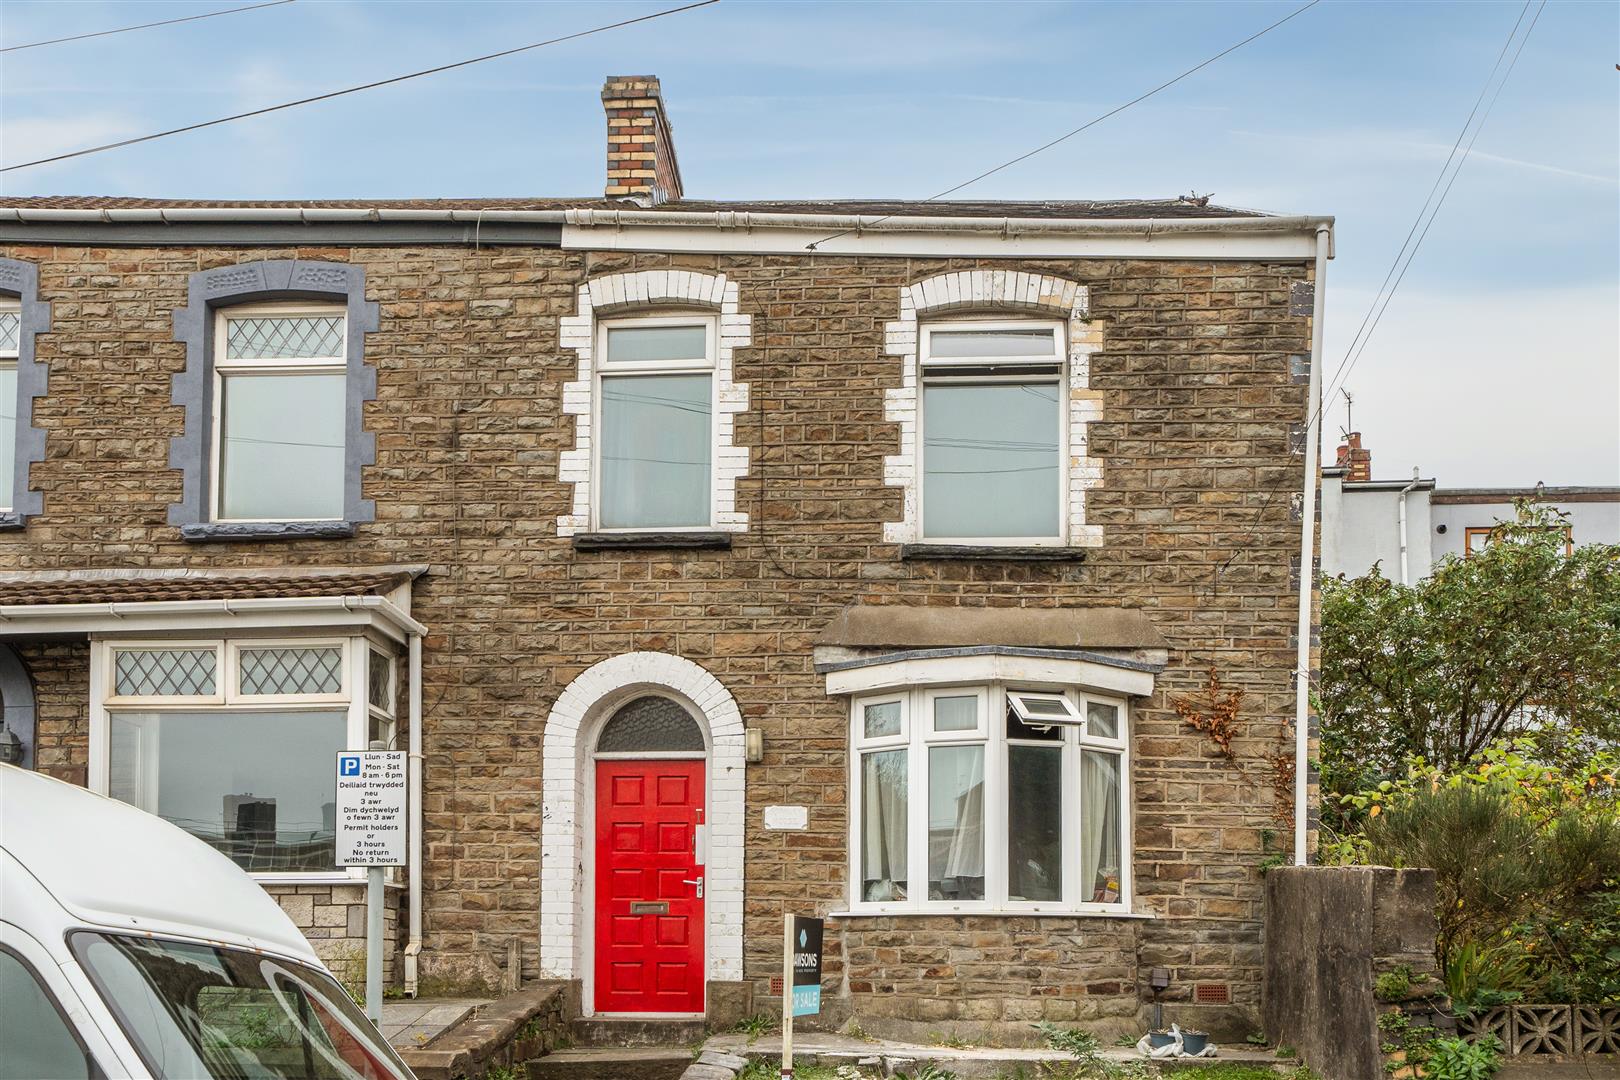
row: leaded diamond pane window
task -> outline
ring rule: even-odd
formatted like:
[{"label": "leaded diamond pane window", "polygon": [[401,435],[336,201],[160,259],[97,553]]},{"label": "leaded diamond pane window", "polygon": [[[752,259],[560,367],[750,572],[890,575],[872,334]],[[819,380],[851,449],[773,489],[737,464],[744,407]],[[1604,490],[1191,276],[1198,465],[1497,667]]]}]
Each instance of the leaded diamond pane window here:
[{"label": "leaded diamond pane window", "polygon": [[334,647],[296,647],[244,648],[239,652],[240,692],[246,696],[332,694],[340,692],[342,687],[342,649]]},{"label": "leaded diamond pane window", "polygon": [[344,353],[344,316],[306,316],[277,315],[231,318],[227,320],[226,359],[302,359],[343,357]]},{"label": "leaded diamond pane window", "polygon": [[20,346],[20,336],[21,320],[19,311],[0,311],[0,354],[16,354]]},{"label": "leaded diamond pane window", "polygon": [[120,650],[115,653],[114,672],[115,694],[120,697],[165,697],[210,696],[216,694],[216,655],[214,649],[173,649],[169,650]]},{"label": "leaded diamond pane window", "polygon": [[671,699],[650,695],[635,699],[619,709],[608,721],[598,739],[598,752],[704,751],[706,747],[701,729],[685,708]]},{"label": "leaded diamond pane window", "polygon": [[394,663],[392,658],[376,650],[370,650],[368,671],[368,702],[370,706],[389,712],[395,711],[392,690],[392,678]]}]

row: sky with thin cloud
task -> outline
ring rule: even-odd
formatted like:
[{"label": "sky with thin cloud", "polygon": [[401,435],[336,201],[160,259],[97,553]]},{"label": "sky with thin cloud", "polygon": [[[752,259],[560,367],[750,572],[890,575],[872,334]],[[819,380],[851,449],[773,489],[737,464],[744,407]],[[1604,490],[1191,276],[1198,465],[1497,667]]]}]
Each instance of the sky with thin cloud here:
[{"label": "sky with thin cloud", "polygon": [[[688,194],[701,198],[926,197],[1082,124],[1277,20],[1293,3],[723,3],[708,8],[382,89],[139,146],[0,175],[0,193],[244,198],[595,195],[602,185],[601,79],[608,73],[656,73],[664,82]],[[1547,4],[1441,212],[1347,384],[1378,477],[1434,476],[1445,486],[1620,483],[1620,117],[1615,60],[1620,4],[1563,0]],[[1523,8],[1521,2],[1384,3],[1329,0],[1157,96],[961,194],[982,199],[1168,197],[1195,191],[1228,206],[1337,215],[1337,257],[1328,271],[1327,371],[1337,368]],[[646,3],[390,2],[302,0],[274,8],[0,55],[0,163],[12,164],[496,51],[672,6]],[[232,7],[230,3],[3,2],[0,46]],[[1328,454],[1346,418],[1342,397],[1326,410]]]}]

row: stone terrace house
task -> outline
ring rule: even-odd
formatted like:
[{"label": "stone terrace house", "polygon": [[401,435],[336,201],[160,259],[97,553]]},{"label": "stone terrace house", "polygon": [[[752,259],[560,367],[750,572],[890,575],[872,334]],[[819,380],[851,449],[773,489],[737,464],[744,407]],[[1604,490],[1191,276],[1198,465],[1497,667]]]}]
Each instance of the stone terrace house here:
[{"label": "stone terrace house", "polygon": [[[707,1015],[716,1024],[778,1006],[782,914],[828,916],[827,1023],[856,1016],[867,1030],[1021,1034],[1032,1019],[1134,1025],[1152,968],[1167,967],[1180,1020],[1239,1027],[1258,1015],[1262,859],[1290,849],[1291,751],[1311,302],[1331,219],[1269,216],[1186,200],[1097,203],[717,203],[685,199],[656,79],[609,79],[606,198],[257,203],[65,197],[0,199],[0,391],[16,408],[0,447],[0,693],[24,763],[166,816],[225,852],[264,883],[334,962],[354,959],[363,943],[358,874],[333,865],[332,754],[377,740],[410,750],[421,821],[391,903],[395,982],[419,992],[573,979],[589,1014]],[[1241,691],[1230,761],[1173,707],[1210,714],[1227,691]]]}]

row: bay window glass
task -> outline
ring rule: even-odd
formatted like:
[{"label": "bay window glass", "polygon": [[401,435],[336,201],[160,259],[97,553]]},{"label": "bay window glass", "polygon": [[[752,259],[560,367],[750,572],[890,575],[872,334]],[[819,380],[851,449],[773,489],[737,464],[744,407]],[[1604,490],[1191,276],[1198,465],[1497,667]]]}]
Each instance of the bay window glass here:
[{"label": "bay window glass", "polygon": [[612,321],[603,326],[602,362],[598,380],[597,527],[606,530],[636,530],[702,528],[712,525],[714,330],[711,318],[692,317]]},{"label": "bay window glass", "polygon": [[344,514],[346,416],[346,318],[334,310],[301,311],[284,307],[228,309],[220,313],[215,362],[215,518],[224,521],[284,521],[341,519]]},{"label": "bay window glass", "polygon": [[[1058,911],[1129,910],[1128,748],[1124,702],[1077,691],[993,683],[960,687],[925,687],[853,699],[851,719],[854,763],[852,908],[857,911]],[[1063,705],[1046,716],[1029,715],[1031,708],[1057,699]],[[918,880],[908,878],[909,866],[918,866]]]},{"label": "bay window glass", "polygon": [[14,486],[16,459],[18,395],[17,390],[17,365],[21,336],[20,306],[17,302],[0,299],[0,511],[10,510],[14,504]]},{"label": "bay window glass", "polygon": [[1062,418],[1064,345],[1061,325],[1029,322],[996,324],[943,323],[923,328],[921,416],[922,523],[924,539],[938,541],[1005,541],[1054,542],[1061,541],[1064,479]]}]

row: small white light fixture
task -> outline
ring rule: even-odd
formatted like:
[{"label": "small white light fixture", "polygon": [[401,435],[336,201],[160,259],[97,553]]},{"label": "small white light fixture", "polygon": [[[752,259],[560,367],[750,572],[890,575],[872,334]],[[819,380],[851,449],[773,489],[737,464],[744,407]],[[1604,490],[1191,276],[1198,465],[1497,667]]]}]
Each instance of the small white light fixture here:
[{"label": "small white light fixture", "polygon": [[761,728],[755,727],[745,728],[745,761],[750,764],[757,764],[763,761],[763,733]]}]

